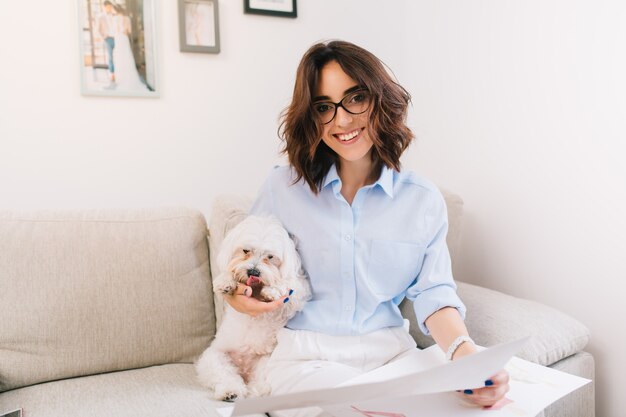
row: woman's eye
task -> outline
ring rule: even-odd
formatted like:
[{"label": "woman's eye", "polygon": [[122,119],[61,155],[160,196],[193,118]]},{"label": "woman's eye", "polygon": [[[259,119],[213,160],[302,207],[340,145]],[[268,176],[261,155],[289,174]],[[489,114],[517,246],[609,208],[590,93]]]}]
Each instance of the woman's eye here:
[{"label": "woman's eye", "polygon": [[360,103],[366,100],[366,97],[364,93],[358,93],[351,97],[350,102],[353,103]]},{"label": "woman's eye", "polygon": [[329,105],[325,103],[320,103],[315,105],[315,110],[319,113],[324,113],[329,111],[332,110],[332,106]]}]

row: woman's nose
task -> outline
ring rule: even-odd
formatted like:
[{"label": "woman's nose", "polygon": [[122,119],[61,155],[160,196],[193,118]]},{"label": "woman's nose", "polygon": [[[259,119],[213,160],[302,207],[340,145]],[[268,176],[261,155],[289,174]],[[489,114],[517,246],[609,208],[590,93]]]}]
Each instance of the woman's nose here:
[{"label": "woman's nose", "polygon": [[342,107],[338,107],[336,111],[335,122],[337,126],[345,126],[351,124],[354,116],[351,114],[346,110]]}]

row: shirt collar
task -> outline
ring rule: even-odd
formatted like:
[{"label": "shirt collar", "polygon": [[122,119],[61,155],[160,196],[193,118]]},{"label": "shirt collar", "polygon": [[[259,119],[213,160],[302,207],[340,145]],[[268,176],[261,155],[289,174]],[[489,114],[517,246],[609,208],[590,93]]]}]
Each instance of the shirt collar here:
[{"label": "shirt collar", "polygon": [[324,180],[322,188],[324,188],[328,185],[334,182],[340,182],[340,179],[335,164],[332,164]]},{"label": "shirt collar", "polygon": [[394,197],[393,186],[393,181],[394,173],[393,169],[383,165],[379,179],[375,183],[374,185],[379,185],[385,192],[388,196],[392,198]]},{"label": "shirt collar", "polygon": [[[392,198],[394,197],[393,186],[393,169],[383,165],[380,175],[378,179],[372,186],[373,187],[377,185],[380,186],[387,195]],[[330,184],[333,184],[333,189],[341,183],[335,164],[332,164],[324,180],[322,187],[323,188]]]}]

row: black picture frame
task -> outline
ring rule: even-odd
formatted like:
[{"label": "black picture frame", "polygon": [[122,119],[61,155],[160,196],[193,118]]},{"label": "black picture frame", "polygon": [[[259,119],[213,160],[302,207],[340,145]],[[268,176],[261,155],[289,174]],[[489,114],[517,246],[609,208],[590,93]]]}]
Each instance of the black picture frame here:
[{"label": "black picture frame", "polygon": [[297,0],[266,1],[262,0],[244,0],[244,13],[249,14],[294,18],[297,18]]}]

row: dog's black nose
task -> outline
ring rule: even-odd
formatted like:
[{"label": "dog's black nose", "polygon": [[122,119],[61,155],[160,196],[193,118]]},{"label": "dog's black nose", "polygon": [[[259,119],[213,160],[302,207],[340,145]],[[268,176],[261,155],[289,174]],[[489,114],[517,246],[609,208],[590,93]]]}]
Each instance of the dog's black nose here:
[{"label": "dog's black nose", "polygon": [[258,277],[260,276],[260,272],[259,270],[255,268],[252,268],[247,270],[248,276],[253,276]]}]

